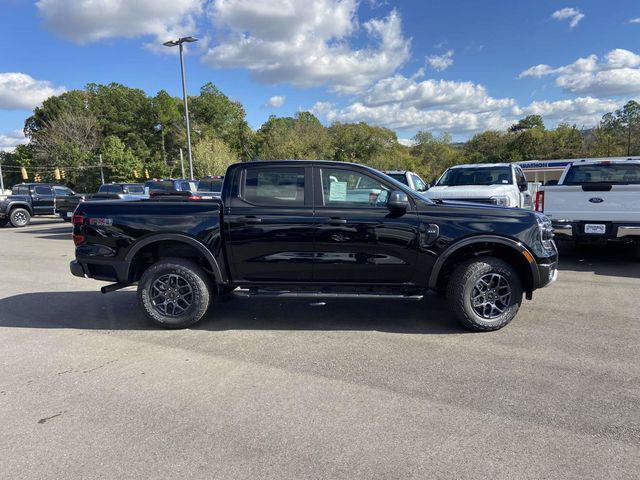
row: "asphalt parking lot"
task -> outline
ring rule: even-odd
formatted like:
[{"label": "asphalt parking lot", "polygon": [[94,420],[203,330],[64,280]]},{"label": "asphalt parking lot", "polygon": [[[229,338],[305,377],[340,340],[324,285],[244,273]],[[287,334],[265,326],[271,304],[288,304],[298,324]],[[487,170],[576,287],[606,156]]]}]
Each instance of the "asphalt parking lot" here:
[{"label": "asphalt parking lot", "polygon": [[495,333],[470,334],[457,326],[440,298],[431,295],[422,300],[330,300],[315,305],[308,300],[249,299],[239,294],[219,303],[195,329],[168,332],[149,327],[137,308],[134,290],[101,295],[98,282],[71,277],[67,267],[74,254],[69,225],[48,217],[22,229],[0,228],[0,477],[6,478],[138,478],[295,479],[576,478],[638,478],[640,463],[640,267],[624,249],[606,248],[570,251],[562,259],[558,283],[538,292],[509,326]]}]

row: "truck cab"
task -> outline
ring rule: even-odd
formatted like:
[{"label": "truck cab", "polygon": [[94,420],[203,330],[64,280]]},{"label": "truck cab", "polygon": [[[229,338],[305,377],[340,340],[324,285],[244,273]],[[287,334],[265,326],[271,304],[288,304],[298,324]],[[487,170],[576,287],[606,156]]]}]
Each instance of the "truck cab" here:
[{"label": "truck cab", "polygon": [[522,169],[519,165],[508,163],[497,163],[495,164],[474,164],[454,166],[445,171],[425,194],[429,199],[436,199],[480,203],[508,207],[529,209],[533,207],[531,194],[529,193],[527,179]]},{"label": "truck cab", "polygon": [[11,195],[0,201],[0,226],[8,223],[17,228],[27,226],[33,216],[58,214],[65,220],[66,216],[61,215],[63,207],[69,204],[73,205],[72,211],[83,198],[67,187],[62,185],[43,183],[22,183],[14,186]]}]

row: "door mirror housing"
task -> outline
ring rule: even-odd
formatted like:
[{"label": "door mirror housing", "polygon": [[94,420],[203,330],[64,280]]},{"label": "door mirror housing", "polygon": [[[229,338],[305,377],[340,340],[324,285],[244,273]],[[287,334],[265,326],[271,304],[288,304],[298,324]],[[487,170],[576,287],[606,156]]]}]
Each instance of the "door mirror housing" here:
[{"label": "door mirror housing", "polygon": [[528,184],[526,183],[522,183],[518,184],[518,187],[521,192],[524,192],[528,190]]},{"label": "door mirror housing", "polygon": [[390,211],[398,213],[402,212],[402,213],[406,212],[410,205],[408,197],[406,193],[400,190],[393,190],[390,194],[387,206]]}]

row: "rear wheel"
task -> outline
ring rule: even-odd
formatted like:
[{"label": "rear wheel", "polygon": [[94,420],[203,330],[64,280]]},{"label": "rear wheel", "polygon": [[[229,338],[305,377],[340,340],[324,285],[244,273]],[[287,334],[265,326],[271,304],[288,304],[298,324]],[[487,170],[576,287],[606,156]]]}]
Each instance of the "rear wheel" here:
[{"label": "rear wheel", "polygon": [[166,328],[185,328],[198,322],[205,314],[210,304],[211,292],[210,279],[206,272],[195,263],[189,260],[174,258],[168,258],[155,263],[144,272],[138,284],[138,301],[148,318],[154,323]]},{"label": "rear wheel", "polygon": [[9,217],[9,221],[13,227],[19,228],[27,226],[30,222],[31,218],[29,211],[23,208],[14,208],[11,212]]},{"label": "rear wheel", "polygon": [[467,261],[458,266],[450,278],[447,288],[447,298],[453,312],[461,323],[466,327],[475,331],[491,331],[500,329],[509,323],[516,315],[522,301],[522,287],[518,274],[512,266],[502,260],[492,257],[482,257]]}]

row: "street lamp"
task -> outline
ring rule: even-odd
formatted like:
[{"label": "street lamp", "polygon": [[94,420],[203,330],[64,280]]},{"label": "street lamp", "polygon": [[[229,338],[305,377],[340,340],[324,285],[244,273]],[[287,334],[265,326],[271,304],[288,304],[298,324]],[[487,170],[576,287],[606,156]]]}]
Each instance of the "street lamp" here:
[{"label": "street lamp", "polygon": [[192,151],[191,147],[190,128],[187,96],[183,55],[183,43],[189,43],[196,42],[197,38],[190,36],[182,37],[176,40],[171,40],[163,43],[164,46],[171,47],[179,46],[180,60],[182,83],[185,116],[188,154],[190,174],[190,179],[194,179],[193,168]]}]

